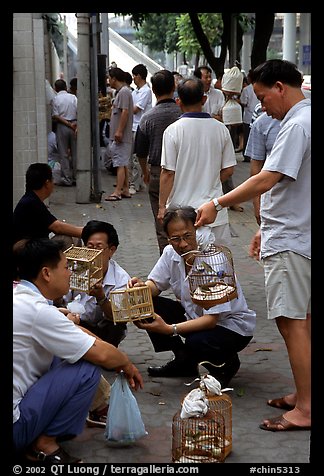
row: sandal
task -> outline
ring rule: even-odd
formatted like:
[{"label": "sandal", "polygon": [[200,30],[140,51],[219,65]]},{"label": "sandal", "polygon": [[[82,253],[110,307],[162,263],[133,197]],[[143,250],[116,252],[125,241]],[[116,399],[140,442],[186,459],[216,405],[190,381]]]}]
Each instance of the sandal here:
[{"label": "sandal", "polygon": [[262,424],[259,425],[259,428],[265,430],[274,432],[285,431],[297,431],[295,430],[304,431],[302,430],[307,431],[311,430],[311,426],[301,426],[293,423],[285,419],[283,415],[281,415],[281,416],[269,419],[264,420]]},{"label": "sandal", "polygon": [[278,398],[270,400],[267,401],[267,405],[268,405],[275,408],[286,410],[291,410],[295,408],[295,405],[290,404],[285,401],[284,397],[280,397],[282,398]]},{"label": "sandal", "polygon": [[81,458],[74,457],[70,455],[60,446],[57,450],[52,453],[47,454],[42,451],[38,451],[31,449],[29,449],[25,456],[27,461],[39,461],[43,463],[49,463],[53,464],[64,463],[83,463]]},{"label": "sandal", "polygon": [[122,197],[114,194],[112,194],[105,198],[105,201],[117,201],[122,200]]},{"label": "sandal", "polygon": [[127,198],[125,199],[129,198],[132,198],[132,195],[127,195],[123,193],[121,195],[122,198]]}]

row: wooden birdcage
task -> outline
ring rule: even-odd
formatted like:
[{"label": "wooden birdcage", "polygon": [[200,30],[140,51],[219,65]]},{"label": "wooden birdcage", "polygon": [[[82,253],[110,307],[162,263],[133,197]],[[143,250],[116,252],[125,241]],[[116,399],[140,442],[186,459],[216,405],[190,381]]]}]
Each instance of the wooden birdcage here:
[{"label": "wooden birdcage", "polygon": [[99,95],[98,99],[99,107],[99,122],[105,119],[106,120],[110,120],[111,116],[112,102],[110,95],[106,96]]},{"label": "wooden birdcage", "polygon": [[71,247],[64,251],[68,261],[68,265],[72,272],[70,279],[70,289],[89,293],[92,287],[103,279],[103,269],[102,250],[92,249],[85,247],[77,247],[73,245]]},{"label": "wooden birdcage", "polygon": [[208,402],[209,408],[217,413],[219,413],[223,416],[224,420],[225,430],[224,443],[225,459],[232,450],[232,401],[229,395],[224,393],[220,395],[209,395],[207,390],[206,395]]},{"label": "wooden birdcage", "polygon": [[227,247],[211,244],[203,251],[198,251],[194,252],[194,259],[192,264],[190,263],[191,269],[188,275],[189,286],[192,301],[205,309],[209,309],[211,307],[231,300],[237,297],[237,289],[232,256],[231,252]]},{"label": "wooden birdcage", "polygon": [[113,317],[114,322],[129,322],[141,319],[154,319],[154,310],[151,291],[147,285],[142,286],[112,291],[110,294],[110,298]]},{"label": "wooden birdcage", "polygon": [[185,418],[180,417],[180,410],[174,415],[172,425],[172,462],[177,463],[219,463],[224,462],[225,456],[224,442],[225,438],[225,431],[224,418],[221,414],[209,409],[204,416]]}]

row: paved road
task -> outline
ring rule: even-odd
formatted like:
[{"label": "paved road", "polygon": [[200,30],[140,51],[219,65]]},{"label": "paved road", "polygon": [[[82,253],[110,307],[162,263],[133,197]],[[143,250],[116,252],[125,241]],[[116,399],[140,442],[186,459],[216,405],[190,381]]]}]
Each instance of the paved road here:
[{"label": "paved road", "polygon": [[[243,289],[249,307],[257,312],[257,324],[254,338],[245,350],[240,353],[241,367],[238,374],[231,380],[233,409],[233,450],[224,463],[283,463],[296,464],[309,462],[310,431],[276,433],[260,430],[259,425],[263,418],[279,415],[281,411],[266,406],[266,399],[282,396],[291,391],[293,382],[285,346],[274,322],[267,322],[262,265],[248,257],[248,248],[250,240],[257,228],[251,202],[245,202],[243,213],[230,211],[230,221],[233,238],[232,249],[235,269]],[[128,324],[128,335],[119,347],[126,352],[143,374],[145,385],[144,389],[135,393],[148,434],[133,447],[114,449],[108,447],[104,439],[103,430],[86,428],[76,439],[65,443],[66,449],[77,456],[82,456],[85,463],[171,463],[171,431],[172,417],[180,407],[181,401],[189,390],[184,384],[189,379],[181,378],[164,379],[147,377],[146,366],[163,364],[168,361],[172,354],[168,352],[155,354],[146,333]],[[115,258],[132,276],[136,275],[145,278],[159,257],[152,216],[147,193],[139,192],[129,200],[84,204],[75,204],[75,188],[56,187],[50,201],[50,210],[59,218],[81,226],[91,219],[99,219],[111,222],[118,231],[120,242]],[[242,163],[242,156],[237,154],[238,163],[233,178],[236,186],[249,176],[249,163]],[[115,178],[103,169],[102,174],[102,185],[107,195],[112,192]],[[112,384],[115,373],[104,371],[105,375]]]}]

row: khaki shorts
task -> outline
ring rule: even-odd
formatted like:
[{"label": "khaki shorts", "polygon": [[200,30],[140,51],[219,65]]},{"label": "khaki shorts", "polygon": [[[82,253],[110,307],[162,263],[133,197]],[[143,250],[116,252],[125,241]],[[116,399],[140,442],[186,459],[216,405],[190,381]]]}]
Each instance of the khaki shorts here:
[{"label": "khaki shorts", "polygon": [[128,166],[129,162],[129,159],[132,146],[132,143],[126,143],[124,142],[118,143],[114,141],[111,141],[109,145],[109,153],[112,160],[113,166],[114,167]]},{"label": "khaki shorts", "polygon": [[263,259],[265,282],[265,288],[268,312],[268,319],[273,319],[281,316],[296,319],[306,319],[306,314],[311,312],[311,260],[291,251],[281,252]]}]

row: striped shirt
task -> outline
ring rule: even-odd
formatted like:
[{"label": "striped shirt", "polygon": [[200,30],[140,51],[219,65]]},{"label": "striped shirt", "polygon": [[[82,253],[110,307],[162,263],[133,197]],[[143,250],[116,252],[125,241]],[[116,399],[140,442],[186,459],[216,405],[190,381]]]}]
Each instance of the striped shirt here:
[{"label": "striped shirt", "polygon": [[149,156],[148,163],[154,166],[160,166],[161,161],[162,143],[163,132],[168,126],[179,118],[181,114],[179,106],[175,103],[174,99],[166,99],[157,102],[155,106],[143,115],[136,133],[135,144],[135,152],[138,157],[145,158]]}]

